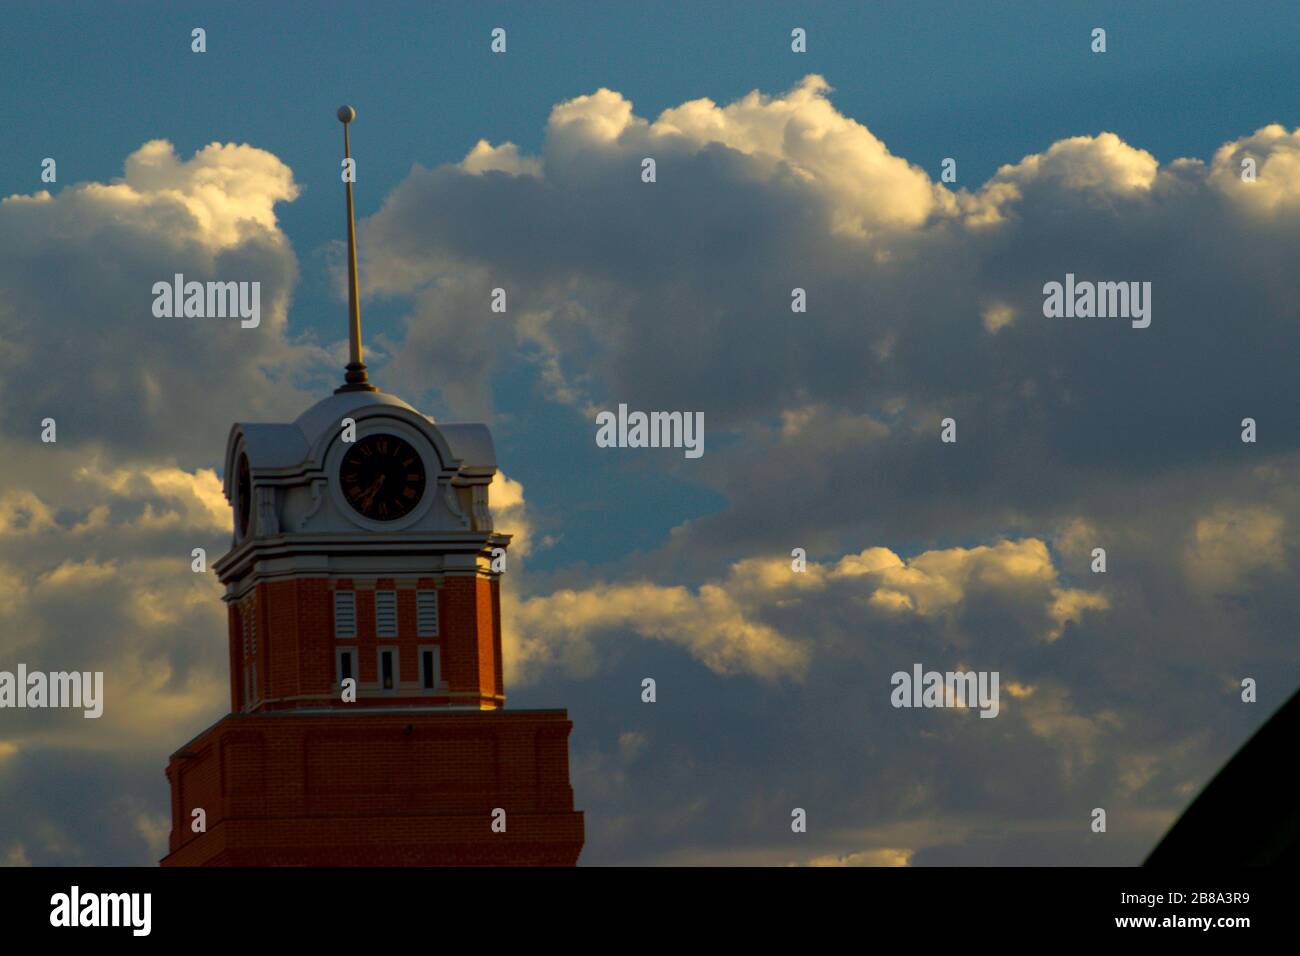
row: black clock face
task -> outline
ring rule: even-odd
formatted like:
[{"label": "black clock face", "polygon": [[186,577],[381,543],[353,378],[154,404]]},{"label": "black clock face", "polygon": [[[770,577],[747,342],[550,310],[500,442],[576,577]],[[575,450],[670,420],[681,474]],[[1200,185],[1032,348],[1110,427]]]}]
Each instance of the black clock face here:
[{"label": "black clock face", "polygon": [[393,435],[373,434],[357,440],[345,454],[340,469],[340,486],[345,498],[358,513],[373,520],[390,521],[406,516],[418,505],[423,496],[426,483],[426,472],[420,456],[409,443]]},{"label": "black clock face", "polygon": [[247,534],[250,514],[251,478],[248,460],[246,455],[241,454],[237,465],[236,488],[237,516],[239,534],[242,538]]}]

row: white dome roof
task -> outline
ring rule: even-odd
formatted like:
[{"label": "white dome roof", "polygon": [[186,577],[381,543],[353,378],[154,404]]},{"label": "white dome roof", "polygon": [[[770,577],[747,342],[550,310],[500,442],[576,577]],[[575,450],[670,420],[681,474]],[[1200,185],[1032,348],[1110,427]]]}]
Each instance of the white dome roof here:
[{"label": "white dome roof", "polygon": [[439,424],[396,396],[381,392],[356,391],[331,394],[306,410],[292,423],[237,423],[232,427],[227,448],[227,496],[231,494],[230,482],[234,466],[233,452],[241,439],[253,470],[292,469],[308,461],[326,437],[336,431],[345,417],[354,417],[364,410],[385,406],[419,417],[430,424],[429,434],[449,463],[454,462],[460,474],[466,477],[491,477],[497,469],[494,445],[488,428],[481,424]]},{"label": "white dome roof", "polygon": [[[417,410],[396,396],[381,392],[353,391],[332,394],[309,408],[298,417],[294,423],[302,433],[309,446],[314,445],[316,439],[327,430],[337,428],[342,418],[362,408],[375,405],[390,405],[421,415]],[[422,416],[433,422],[432,418]]]}]

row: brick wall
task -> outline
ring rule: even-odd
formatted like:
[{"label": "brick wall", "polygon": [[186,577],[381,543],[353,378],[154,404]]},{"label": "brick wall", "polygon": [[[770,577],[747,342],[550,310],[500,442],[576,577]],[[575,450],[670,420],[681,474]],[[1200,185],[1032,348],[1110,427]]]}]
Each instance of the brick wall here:
[{"label": "brick wall", "polygon": [[[524,864],[573,865],[584,841],[582,814],[573,810],[566,743],[572,725],[563,711],[435,714],[252,714],[227,716],[173,757],[166,771],[173,793],[173,828],[167,865],[279,865]],[[189,827],[195,807],[206,810],[207,833],[195,835]],[[492,810],[506,810],[506,833],[491,831]]]},{"label": "brick wall", "polygon": [[[439,647],[440,678],[448,685],[442,694],[377,693],[362,686],[358,698],[369,705],[418,706],[445,704],[490,708],[500,707],[504,693],[502,670],[499,586],[497,579],[477,576],[448,576],[444,580],[420,579],[419,586],[437,593],[439,633],[436,637],[418,635],[415,589],[397,586],[392,578],[380,578],[358,589],[350,578],[332,583],[324,577],[273,581],[256,586],[254,607],[258,622],[257,663],[260,709],[289,709],[326,706],[346,707],[335,687],[338,646],[356,648],[355,673],[362,685],[379,681],[379,647],[398,648],[398,680],[413,687],[420,682],[420,647]],[[232,711],[239,711],[244,700],[241,619],[239,605],[230,605]],[[334,634],[334,588],[355,592],[357,637],[340,640]],[[375,589],[397,591],[398,637],[378,637],[376,632]]]}]

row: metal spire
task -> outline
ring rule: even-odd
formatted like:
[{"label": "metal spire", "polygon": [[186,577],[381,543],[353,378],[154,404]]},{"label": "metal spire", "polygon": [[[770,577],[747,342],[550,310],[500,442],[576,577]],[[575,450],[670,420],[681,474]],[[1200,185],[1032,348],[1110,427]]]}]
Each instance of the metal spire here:
[{"label": "metal spire", "polygon": [[[349,332],[350,360],[346,367],[345,384],[336,389],[336,393],[354,391],[377,391],[376,387],[368,382],[367,371],[362,356],[358,287],[358,275],[352,181],[350,177],[345,180],[349,266]],[[338,119],[343,123],[345,159],[350,159],[350,147],[347,125],[355,119],[356,112],[351,106],[341,106],[337,113]]]}]

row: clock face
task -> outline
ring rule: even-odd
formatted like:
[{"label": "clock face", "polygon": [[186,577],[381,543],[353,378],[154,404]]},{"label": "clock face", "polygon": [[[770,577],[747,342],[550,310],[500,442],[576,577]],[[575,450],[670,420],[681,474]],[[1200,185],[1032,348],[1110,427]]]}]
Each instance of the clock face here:
[{"label": "clock face", "polygon": [[409,514],[422,500],[426,483],[426,472],[420,456],[408,442],[391,434],[373,434],[357,440],[345,454],[340,469],[340,486],[344,496],[353,509],[365,517],[379,521],[396,520]]},{"label": "clock face", "polygon": [[240,537],[246,536],[248,530],[250,514],[251,480],[248,460],[246,455],[241,454],[237,465],[236,488],[237,516],[238,528]]}]

